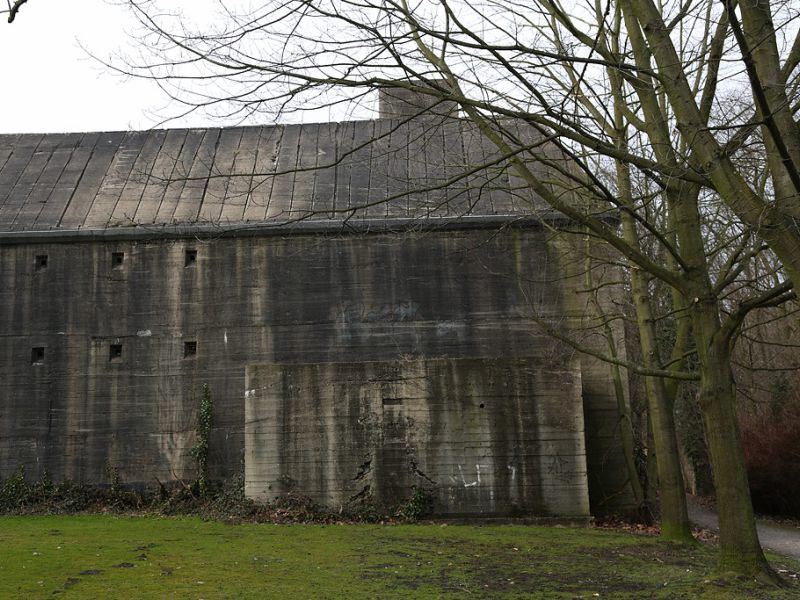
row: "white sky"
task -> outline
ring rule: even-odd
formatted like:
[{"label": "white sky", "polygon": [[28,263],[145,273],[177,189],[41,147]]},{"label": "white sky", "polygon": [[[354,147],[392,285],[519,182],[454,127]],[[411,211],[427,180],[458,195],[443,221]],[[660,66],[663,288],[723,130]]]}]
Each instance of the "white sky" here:
[{"label": "white sky", "polygon": [[[126,33],[134,30],[135,24],[124,7],[111,5],[104,0],[29,0],[22,8],[13,24],[7,24],[7,14],[0,15],[0,56],[2,60],[2,93],[0,97],[0,133],[57,132],[144,129],[155,126],[160,120],[157,115],[170,115],[178,113],[178,106],[171,110],[166,104],[166,98],[152,82],[125,79],[113,73],[88,56],[80,44],[104,59],[130,45]],[[213,124],[209,118],[198,114],[185,121],[171,121],[168,126],[205,126]],[[192,0],[192,4],[208,4],[207,0]],[[4,9],[7,0],[0,0]]]}]

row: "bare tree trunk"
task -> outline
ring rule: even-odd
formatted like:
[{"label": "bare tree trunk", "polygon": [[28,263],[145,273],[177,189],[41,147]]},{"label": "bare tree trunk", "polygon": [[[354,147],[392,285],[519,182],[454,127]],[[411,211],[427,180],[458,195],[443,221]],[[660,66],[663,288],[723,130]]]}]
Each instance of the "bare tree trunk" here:
[{"label": "bare tree trunk", "polygon": [[[684,482],[682,476],[674,417],[674,394],[670,399],[663,378],[645,377],[646,395],[656,457],[661,514],[661,533],[664,538],[687,542],[693,541],[686,503]],[[632,268],[631,273],[631,284],[644,366],[660,369],[662,365],[659,354],[647,279],[640,269]],[[618,187],[622,202],[631,205],[631,185],[628,166],[617,161]],[[629,244],[639,244],[635,223],[629,213],[622,211],[623,236]]]},{"label": "bare tree trunk", "polygon": [[796,218],[800,217],[800,126],[795,122],[791,100],[787,94],[787,81],[781,66],[770,2],[749,0],[739,2],[742,18],[741,26],[736,18],[734,4],[727,0],[725,4],[732,28],[739,44],[752,87],[754,102],[757,108],[775,192],[775,205],[780,211]]},{"label": "bare tree trunk", "polygon": [[[693,541],[686,503],[685,488],[681,469],[674,417],[674,398],[669,397],[662,378],[646,377],[645,382],[648,407],[656,456],[658,474],[661,515],[661,533],[664,538],[687,542]],[[646,282],[640,272],[634,269],[631,275],[633,294],[644,364],[648,367],[661,367],[656,346],[656,338]]]},{"label": "bare tree trunk", "polygon": [[721,338],[715,304],[706,300],[698,300],[693,309],[693,320],[702,372],[700,402],[707,441],[711,458],[720,524],[720,546],[719,571],[756,576],[771,576],[771,572],[758,540],[735,407],[735,389],[730,363],[731,358],[728,341]]}]

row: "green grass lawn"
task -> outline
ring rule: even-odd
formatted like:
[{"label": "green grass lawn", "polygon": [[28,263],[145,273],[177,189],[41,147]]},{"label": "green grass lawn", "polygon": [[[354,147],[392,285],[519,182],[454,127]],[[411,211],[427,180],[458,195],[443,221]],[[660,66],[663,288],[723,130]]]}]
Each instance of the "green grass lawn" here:
[{"label": "green grass lawn", "polygon": [[[706,545],[685,547],[646,537],[601,530],[522,526],[400,525],[314,525],[228,524],[191,518],[92,516],[33,516],[0,518],[0,598],[277,598],[282,599],[331,598],[687,598],[797,598],[800,593],[796,580],[786,589],[763,589],[744,581],[728,586],[707,578],[714,564],[714,548]],[[792,570],[798,566],[781,563],[776,566]]]}]

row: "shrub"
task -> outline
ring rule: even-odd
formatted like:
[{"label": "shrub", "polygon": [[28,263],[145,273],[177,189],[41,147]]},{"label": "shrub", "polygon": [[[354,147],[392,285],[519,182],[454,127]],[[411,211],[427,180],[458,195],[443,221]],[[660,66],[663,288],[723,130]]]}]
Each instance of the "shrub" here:
[{"label": "shrub", "polygon": [[750,414],[742,418],[742,438],[749,481],[754,508],[756,512],[783,516],[800,517],[800,400],[789,403],[784,403],[762,414]]},{"label": "shrub", "polygon": [[433,513],[435,497],[432,490],[418,486],[413,486],[411,495],[402,503],[398,507],[396,511],[397,518],[407,521],[414,522],[429,516]]},{"label": "shrub", "polygon": [[209,452],[209,444],[212,427],[213,402],[208,384],[204,384],[201,399],[198,407],[198,411],[196,433],[196,446],[191,451],[191,455],[195,458],[197,469],[197,478],[195,483],[200,497],[205,497],[209,491],[209,472],[208,468]]}]

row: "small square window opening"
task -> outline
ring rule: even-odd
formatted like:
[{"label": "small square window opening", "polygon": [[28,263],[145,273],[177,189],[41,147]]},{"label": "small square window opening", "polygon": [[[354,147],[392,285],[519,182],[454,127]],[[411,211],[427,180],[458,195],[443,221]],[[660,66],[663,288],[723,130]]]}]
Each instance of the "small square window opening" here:
[{"label": "small square window opening", "polygon": [[197,355],[197,341],[188,341],[184,343],[184,358],[191,358]]},{"label": "small square window opening", "polygon": [[40,255],[36,255],[35,260],[35,270],[38,271],[46,269],[48,265],[48,255],[44,254]]},{"label": "small square window opening", "polygon": [[111,344],[109,348],[109,362],[120,362],[122,357],[122,344]]},{"label": "small square window opening", "polygon": [[185,267],[195,266],[197,259],[197,249],[187,249],[185,252]]},{"label": "small square window opening", "polygon": [[124,252],[113,252],[111,256],[111,264],[113,269],[119,269],[123,267],[124,261],[124,256],[125,258]]},{"label": "small square window opening", "polygon": [[39,365],[44,364],[45,352],[45,347],[33,347],[31,351],[31,365]]}]

